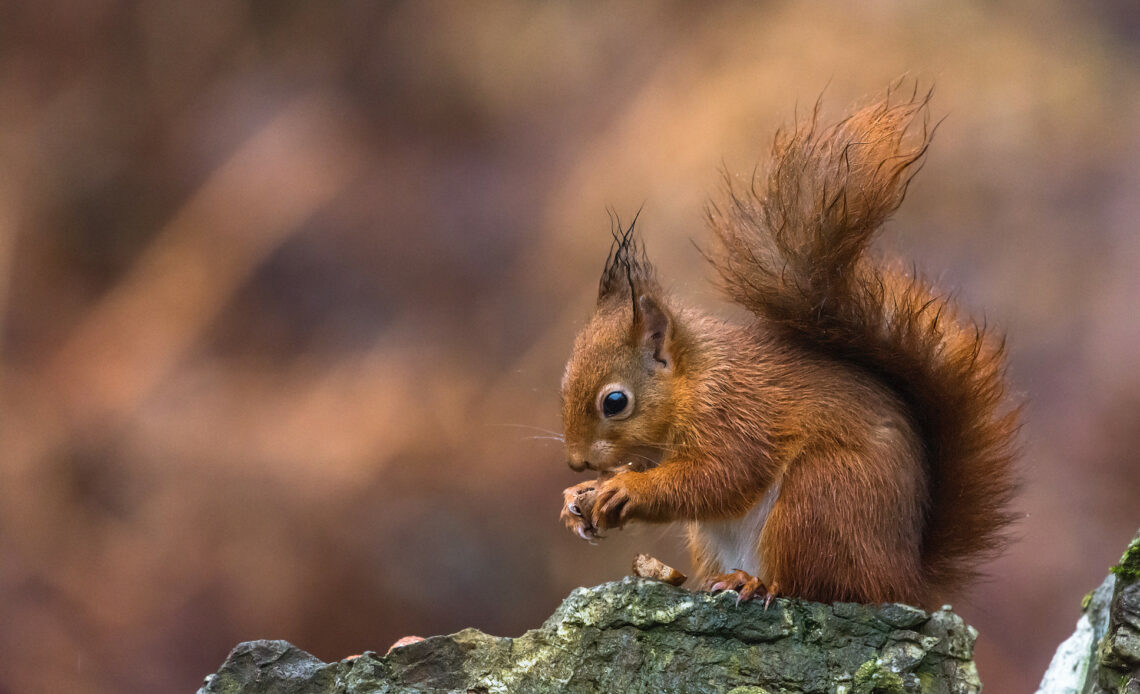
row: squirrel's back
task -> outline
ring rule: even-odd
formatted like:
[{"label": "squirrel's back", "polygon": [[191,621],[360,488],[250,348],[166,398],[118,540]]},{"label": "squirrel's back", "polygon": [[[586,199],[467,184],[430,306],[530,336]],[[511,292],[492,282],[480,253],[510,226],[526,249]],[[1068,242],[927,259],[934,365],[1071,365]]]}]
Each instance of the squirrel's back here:
[{"label": "squirrel's back", "polygon": [[730,298],[753,312],[766,326],[801,348],[844,362],[879,380],[902,399],[922,439],[928,493],[920,552],[924,582],[936,594],[950,593],[975,574],[978,563],[1003,547],[1005,530],[1014,518],[1008,508],[1016,487],[1012,465],[1016,450],[1017,409],[1006,405],[1003,344],[975,322],[958,317],[951,303],[913,273],[869,258],[868,248],[875,234],[902,201],[912,177],[921,166],[933,131],[928,126],[928,95],[901,99],[888,92],[888,96],[828,128],[818,124],[818,106],[810,119],[775,137],[771,167],[766,179],[754,179],[748,191],[729,188],[726,204],[711,207],[709,217],[716,242],[709,256]]}]

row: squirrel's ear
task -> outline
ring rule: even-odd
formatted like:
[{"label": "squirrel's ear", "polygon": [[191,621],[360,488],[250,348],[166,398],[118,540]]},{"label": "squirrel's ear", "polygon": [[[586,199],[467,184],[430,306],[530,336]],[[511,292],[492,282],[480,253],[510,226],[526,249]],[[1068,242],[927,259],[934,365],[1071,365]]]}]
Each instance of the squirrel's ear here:
[{"label": "squirrel's ear", "polygon": [[671,347],[673,332],[672,320],[665,309],[652,295],[644,294],[638,298],[638,311],[635,321],[634,329],[640,333],[641,343],[647,355],[651,357],[653,368],[672,369],[673,357]]}]

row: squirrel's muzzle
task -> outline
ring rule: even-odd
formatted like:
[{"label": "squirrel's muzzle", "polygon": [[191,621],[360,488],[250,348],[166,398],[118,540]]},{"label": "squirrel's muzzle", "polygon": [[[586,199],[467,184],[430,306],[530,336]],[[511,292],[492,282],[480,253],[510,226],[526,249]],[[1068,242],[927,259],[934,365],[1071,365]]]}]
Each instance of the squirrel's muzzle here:
[{"label": "squirrel's muzzle", "polygon": [[567,465],[576,472],[581,472],[587,469],[592,469],[591,463],[582,456],[572,455],[568,458]]}]

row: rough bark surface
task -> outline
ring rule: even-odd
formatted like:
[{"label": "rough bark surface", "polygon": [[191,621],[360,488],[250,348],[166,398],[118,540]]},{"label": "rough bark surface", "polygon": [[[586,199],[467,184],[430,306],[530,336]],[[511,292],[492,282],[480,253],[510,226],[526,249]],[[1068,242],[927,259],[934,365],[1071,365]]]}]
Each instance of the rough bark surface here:
[{"label": "rough bark surface", "polygon": [[1037,694],[1140,694],[1140,534],[1138,534],[1102,585],[1087,596],[1082,605],[1083,613],[1072,636],[1060,645],[1043,679]]},{"label": "rough bark surface", "polygon": [[544,692],[710,692],[738,694],[814,693],[841,694],[971,694],[982,690],[971,655],[977,632],[948,610],[927,613],[906,605],[823,604],[777,598],[766,611],[761,601],[736,605],[736,593],[700,594],[647,579],[629,579],[574,591],[544,625],[517,638],[493,637],[473,629],[400,647],[383,656],[369,652],[356,659],[327,664],[284,641],[252,641],[237,646],[216,674],[208,676],[198,694],[371,694],[403,692],[517,693]]}]

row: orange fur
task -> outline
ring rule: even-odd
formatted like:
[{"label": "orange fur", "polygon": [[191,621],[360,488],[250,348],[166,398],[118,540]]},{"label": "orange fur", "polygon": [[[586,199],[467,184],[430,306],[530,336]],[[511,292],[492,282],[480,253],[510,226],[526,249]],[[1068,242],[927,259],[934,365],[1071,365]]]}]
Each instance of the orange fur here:
[{"label": "orange fur", "polygon": [[[736,326],[682,308],[662,291],[631,227],[616,235],[599,290],[597,311],[577,340],[562,384],[565,438],[572,467],[604,471],[601,478],[566,491],[582,507],[562,512],[565,523],[584,537],[629,522],[689,521],[692,558],[699,578],[747,568],[784,594],[824,601],[902,601],[929,606],[965,585],[980,561],[1001,548],[1014,486],[1012,472],[1017,411],[1005,406],[1003,347],[974,323],[957,318],[953,306],[921,280],[868,257],[867,248],[875,233],[901,202],[930,142],[926,97],[894,103],[888,97],[825,129],[815,117],[776,138],[770,174],[742,194],[730,185],[726,204],[709,208],[715,247],[707,254],[731,299],[752,311],[754,322]],[[599,409],[607,385],[629,395],[630,407],[610,418]]]}]

